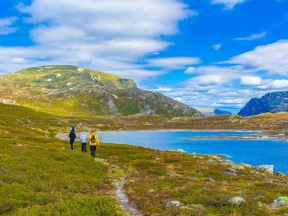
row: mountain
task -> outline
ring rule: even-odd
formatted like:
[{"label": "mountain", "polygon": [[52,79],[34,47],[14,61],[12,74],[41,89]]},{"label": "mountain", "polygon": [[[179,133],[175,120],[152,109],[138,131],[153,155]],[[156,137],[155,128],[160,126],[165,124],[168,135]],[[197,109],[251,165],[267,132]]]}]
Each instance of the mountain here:
[{"label": "mountain", "polygon": [[201,113],[205,116],[208,117],[212,116],[227,115],[232,115],[232,113],[230,113],[230,112],[218,109],[208,108],[204,108],[206,109],[200,109]]},{"label": "mountain", "polygon": [[260,98],[254,98],[252,99],[240,110],[239,115],[244,116],[249,116],[256,115],[264,113],[267,113],[288,112],[288,91],[282,91],[284,92],[279,92],[269,93]]},{"label": "mountain", "polygon": [[179,116],[201,116],[200,112],[183,104],[169,98],[157,92],[146,91],[139,89],[134,81],[109,74],[75,66],[70,66],[61,65],[57,66],[43,66],[30,68],[13,73],[0,76],[0,101],[12,104],[16,104],[37,109],[51,113],[89,115],[105,114],[114,115],[133,115],[137,114],[146,115],[158,115],[170,117]]},{"label": "mountain", "polygon": [[214,112],[215,115],[232,115],[232,113],[230,113],[230,112],[218,109],[215,109]]}]

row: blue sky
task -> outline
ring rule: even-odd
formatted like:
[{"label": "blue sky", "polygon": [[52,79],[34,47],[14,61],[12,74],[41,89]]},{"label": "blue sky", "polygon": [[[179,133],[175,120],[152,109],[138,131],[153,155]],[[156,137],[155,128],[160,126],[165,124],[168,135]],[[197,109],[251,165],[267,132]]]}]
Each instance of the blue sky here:
[{"label": "blue sky", "polygon": [[6,73],[32,66],[58,64],[72,64],[112,73],[125,77],[135,79],[140,87],[151,90],[156,90],[179,101],[198,108],[219,108],[236,112],[252,97],[258,97],[268,92],[288,90],[288,0],[282,0],[152,0],[81,0],[81,4],[76,0],[59,0],[55,1],[47,0],[11,0],[0,2],[1,11],[0,16],[0,73]]}]

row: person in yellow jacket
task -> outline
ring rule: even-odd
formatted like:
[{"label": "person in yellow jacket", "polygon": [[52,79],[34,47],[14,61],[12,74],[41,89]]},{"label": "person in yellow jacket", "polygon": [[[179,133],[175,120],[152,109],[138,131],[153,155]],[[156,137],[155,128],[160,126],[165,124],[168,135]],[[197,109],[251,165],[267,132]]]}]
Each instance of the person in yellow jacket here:
[{"label": "person in yellow jacket", "polygon": [[92,131],[91,129],[91,132],[89,136],[88,137],[88,143],[90,147],[90,152],[92,157],[95,157],[96,155],[97,146],[98,148],[100,145],[100,141],[98,136],[93,129]]}]

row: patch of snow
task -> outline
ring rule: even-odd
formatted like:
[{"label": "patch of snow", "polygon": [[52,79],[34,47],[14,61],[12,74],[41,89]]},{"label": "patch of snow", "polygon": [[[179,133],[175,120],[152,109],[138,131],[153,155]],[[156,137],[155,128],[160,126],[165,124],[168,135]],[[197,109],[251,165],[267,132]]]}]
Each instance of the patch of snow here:
[{"label": "patch of snow", "polygon": [[73,84],[74,83],[70,82],[65,85],[69,86]]},{"label": "patch of snow", "polygon": [[52,81],[52,80],[51,78],[46,81],[50,82]]},{"label": "patch of snow", "polygon": [[54,68],[51,66],[46,66],[43,68],[48,69]]},{"label": "patch of snow", "polygon": [[77,68],[77,71],[82,72],[84,71],[84,68]]},{"label": "patch of snow", "polygon": [[56,77],[61,77],[61,74],[56,74]]}]

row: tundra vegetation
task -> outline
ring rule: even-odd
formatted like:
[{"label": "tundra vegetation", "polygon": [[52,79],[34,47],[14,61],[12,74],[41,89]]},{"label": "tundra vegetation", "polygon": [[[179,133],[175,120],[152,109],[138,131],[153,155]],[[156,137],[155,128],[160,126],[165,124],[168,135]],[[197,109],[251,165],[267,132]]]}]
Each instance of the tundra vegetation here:
[{"label": "tundra vegetation", "polygon": [[220,116],[205,118],[172,118],[156,116],[133,116],[129,117],[111,116],[63,116],[50,114],[20,106],[0,104],[0,214],[9,215],[124,215],[128,214],[120,207],[115,195],[115,190],[112,180],[119,177],[125,177],[124,190],[128,197],[144,215],[274,215],[283,215],[288,212],[287,200],[288,190],[287,177],[278,173],[273,174],[259,171],[244,164],[234,164],[228,161],[222,160],[217,157],[169,151],[160,151],[125,145],[103,144],[99,150],[98,158],[102,159],[105,163],[90,158],[88,154],[80,153],[80,144],[76,146],[77,150],[71,152],[68,142],[54,138],[57,133],[69,130],[71,124],[78,123],[77,130],[85,130],[93,126],[101,130],[124,129],[230,129],[258,129],[269,130],[272,134],[283,133],[288,120],[288,114],[267,114],[254,117],[244,118],[237,116]]}]

